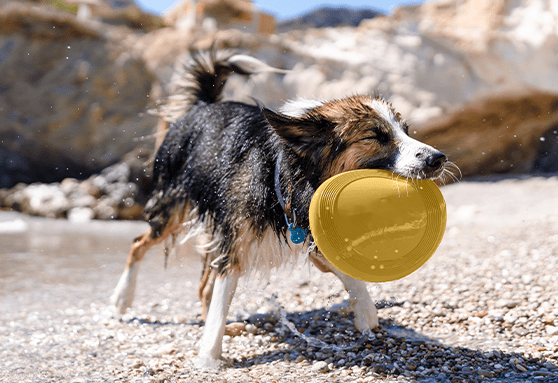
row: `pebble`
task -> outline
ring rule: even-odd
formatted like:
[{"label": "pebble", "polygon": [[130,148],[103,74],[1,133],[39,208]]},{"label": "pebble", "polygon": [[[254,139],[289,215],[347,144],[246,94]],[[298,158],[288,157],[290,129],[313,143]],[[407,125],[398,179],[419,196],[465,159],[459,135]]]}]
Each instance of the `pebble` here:
[{"label": "pebble", "polygon": [[520,364],[516,364],[515,367],[519,370],[523,372],[524,372],[528,371],[526,367]]},{"label": "pebble", "polygon": [[229,336],[237,336],[241,335],[245,330],[246,332],[246,326],[244,323],[240,322],[236,322],[228,324],[227,324],[225,328],[225,334]]},{"label": "pebble", "polygon": [[320,372],[318,373],[327,372],[329,369],[328,365],[326,362],[322,361],[317,361],[312,365],[311,370],[314,372]]},{"label": "pebble", "polygon": [[490,378],[494,377],[494,373],[490,371],[481,369],[480,369],[476,372],[481,375],[485,377]]},{"label": "pebble", "polygon": [[257,332],[257,327],[254,325],[249,323],[245,325],[245,330],[247,333],[254,334]]}]

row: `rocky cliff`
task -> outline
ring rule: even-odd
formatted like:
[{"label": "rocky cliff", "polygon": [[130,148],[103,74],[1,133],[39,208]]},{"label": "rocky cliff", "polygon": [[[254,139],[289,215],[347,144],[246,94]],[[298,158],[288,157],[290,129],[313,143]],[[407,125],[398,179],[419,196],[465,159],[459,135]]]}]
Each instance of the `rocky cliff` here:
[{"label": "rocky cliff", "polygon": [[[411,134],[443,150],[460,168],[464,176],[516,172],[558,172],[558,70],[555,63],[558,52],[558,10],[550,0],[442,0],[396,10],[393,15],[362,21],[358,27],[315,28],[265,36],[235,30],[217,31],[200,27],[189,31],[156,23],[142,29],[141,24],[117,23],[108,19],[79,20],[72,14],[49,5],[24,2],[1,2],[0,10],[0,184],[11,187],[15,182],[60,181],[67,177],[84,178],[120,160],[134,148],[141,158],[147,158],[154,143],[150,138],[158,121],[145,110],[156,106],[155,100],[171,93],[177,82],[173,74],[177,61],[186,60],[189,49],[237,48],[279,68],[289,69],[289,73],[259,75],[247,81],[233,77],[227,85],[227,97],[248,101],[253,97],[271,107],[277,107],[287,99],[301,97],[328,99],[358,93],[378,94],[390,100],[411,124]],[[127,199],[142,193],[133,193],[111,204],[117,218]],[[109,209],[96,209],[94,216],[105,217]],[[26,206],[25,199],[11,198],[18,207]],[[137,182],[137,170],[126,181]],[[97,201],[105,194],[93,188]],[[54,215],[65,216],[69,210],[65,208]],[[145,178],[140,190],[149,190]]]},{"label": "rocky cliff", "polygon": [[153,117],[145,115],[156,78],[146,67],[145,62],[129,47],[128,42],[135,34],[129,27],[112,25],[94,20],[78,20],[75,15],[49,5],[26,2],[9,2],[0,9],[0,159],[0,187],[11,187],[17,182],[55,182],[67,177],[83,178],[117,161],[140,144],[139,138],[151,133],[156,122]]}]

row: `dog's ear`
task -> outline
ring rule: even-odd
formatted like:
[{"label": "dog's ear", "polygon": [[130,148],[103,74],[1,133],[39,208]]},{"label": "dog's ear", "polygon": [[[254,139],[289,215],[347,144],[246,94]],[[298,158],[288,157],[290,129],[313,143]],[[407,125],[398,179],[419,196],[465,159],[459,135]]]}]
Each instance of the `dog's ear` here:
[{"label": "dog's ear", "polygon": [[333,122],[318,114],[308,114],[301,117],[293,117],[276,112],[263,108],[262,111],[264,116],[269,124],[282,139],[301,156],[310,158],[317,163],[322,151],[332,138],[334,125]]}]

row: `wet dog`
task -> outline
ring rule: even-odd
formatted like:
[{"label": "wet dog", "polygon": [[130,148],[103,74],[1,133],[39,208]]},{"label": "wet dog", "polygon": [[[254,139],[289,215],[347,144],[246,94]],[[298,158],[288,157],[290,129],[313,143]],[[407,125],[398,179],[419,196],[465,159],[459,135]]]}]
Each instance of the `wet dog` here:
[{"label": "wet dog", "polygon": [[[332,101],[298,100],[289,102],[278,111],[243,103],[219,100],[229,74],[248,75],[273,69],[251,57],[233,54],[201,53],[192,55],[192,61],[185,75],[183,90],[186,113],[169,126],[168,132],[156,155],[153,171],[154,191],[144,211],[151,229],[134,241],[125,270],[111,299],[120,313],[132,304],[139,264],[149,248],[184,230],[206,247],[206,262],[199,293],[205,308],[209,304],[197,365],[208,367],[219,365],[226,318],[240,275],[256,270],[264,271],[285,263],[298,254],[306,254],[321,271],[335,273],[349,293],[350,305],[354,313],[356,328],[362,332],[378,326],[376,308],[367,291],[365,283],[345,275],[334,268],[316,251],[302,251],[313,243],[309,228],[308,210],[312,196],[323,181],[334,175],[356,169],[384,169],[405,177],[422,179],[439,177],[447,171],[447,158],[443,153],[410,137],[407,122],[385,101],[379,97],[355,96]],[[291,243],[288,238],[289,225],[302,229],[298,244]]]}]

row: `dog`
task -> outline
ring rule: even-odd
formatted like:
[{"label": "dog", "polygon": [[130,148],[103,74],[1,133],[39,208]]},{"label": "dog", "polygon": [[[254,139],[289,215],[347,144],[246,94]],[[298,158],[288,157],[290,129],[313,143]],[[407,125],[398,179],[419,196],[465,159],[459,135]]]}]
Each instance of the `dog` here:
[{"label": "dog", "polygon": [[[359,95],[330,101],[300,99],[288,102],[276,112],[263,106],[221,100],[223,88],[230,74],[246,75],[275,70],[248,55],[214,52],[194,53],[185,74],[182,90],[185,113],[170,126],[154,160],[153,170],[154,190],[145,208],[145,217],[151,228],[134,240],[125,270],[111,298],[116,310],[122,314],[132,304],[139,264],[149,248],[186,230],[188,238],[197,237],[198,245],[205,245],[205,265],[199,292],[206,314],[205,327],[195,364],[200,367],[215,367],[220,365],[227,313],[240,277],[255,270],[265,271],[292,260],[298,254],[307,254],[320,271],[333,273],[340,279],[348,293],[356,329],[362,332],[378,327],[377,311],[364,283],[339,272],[315,249],[309,227],[309,205],[314,192],[327,179],[337,174],[357,169],[384,169],[404,177],[415,179],[435,179],[446,173],[449,162],[443,153],[410,137],[408,133],[409,125],[383,98]],[[287,239],[289,228],[303,229],[298,245]]]}]

